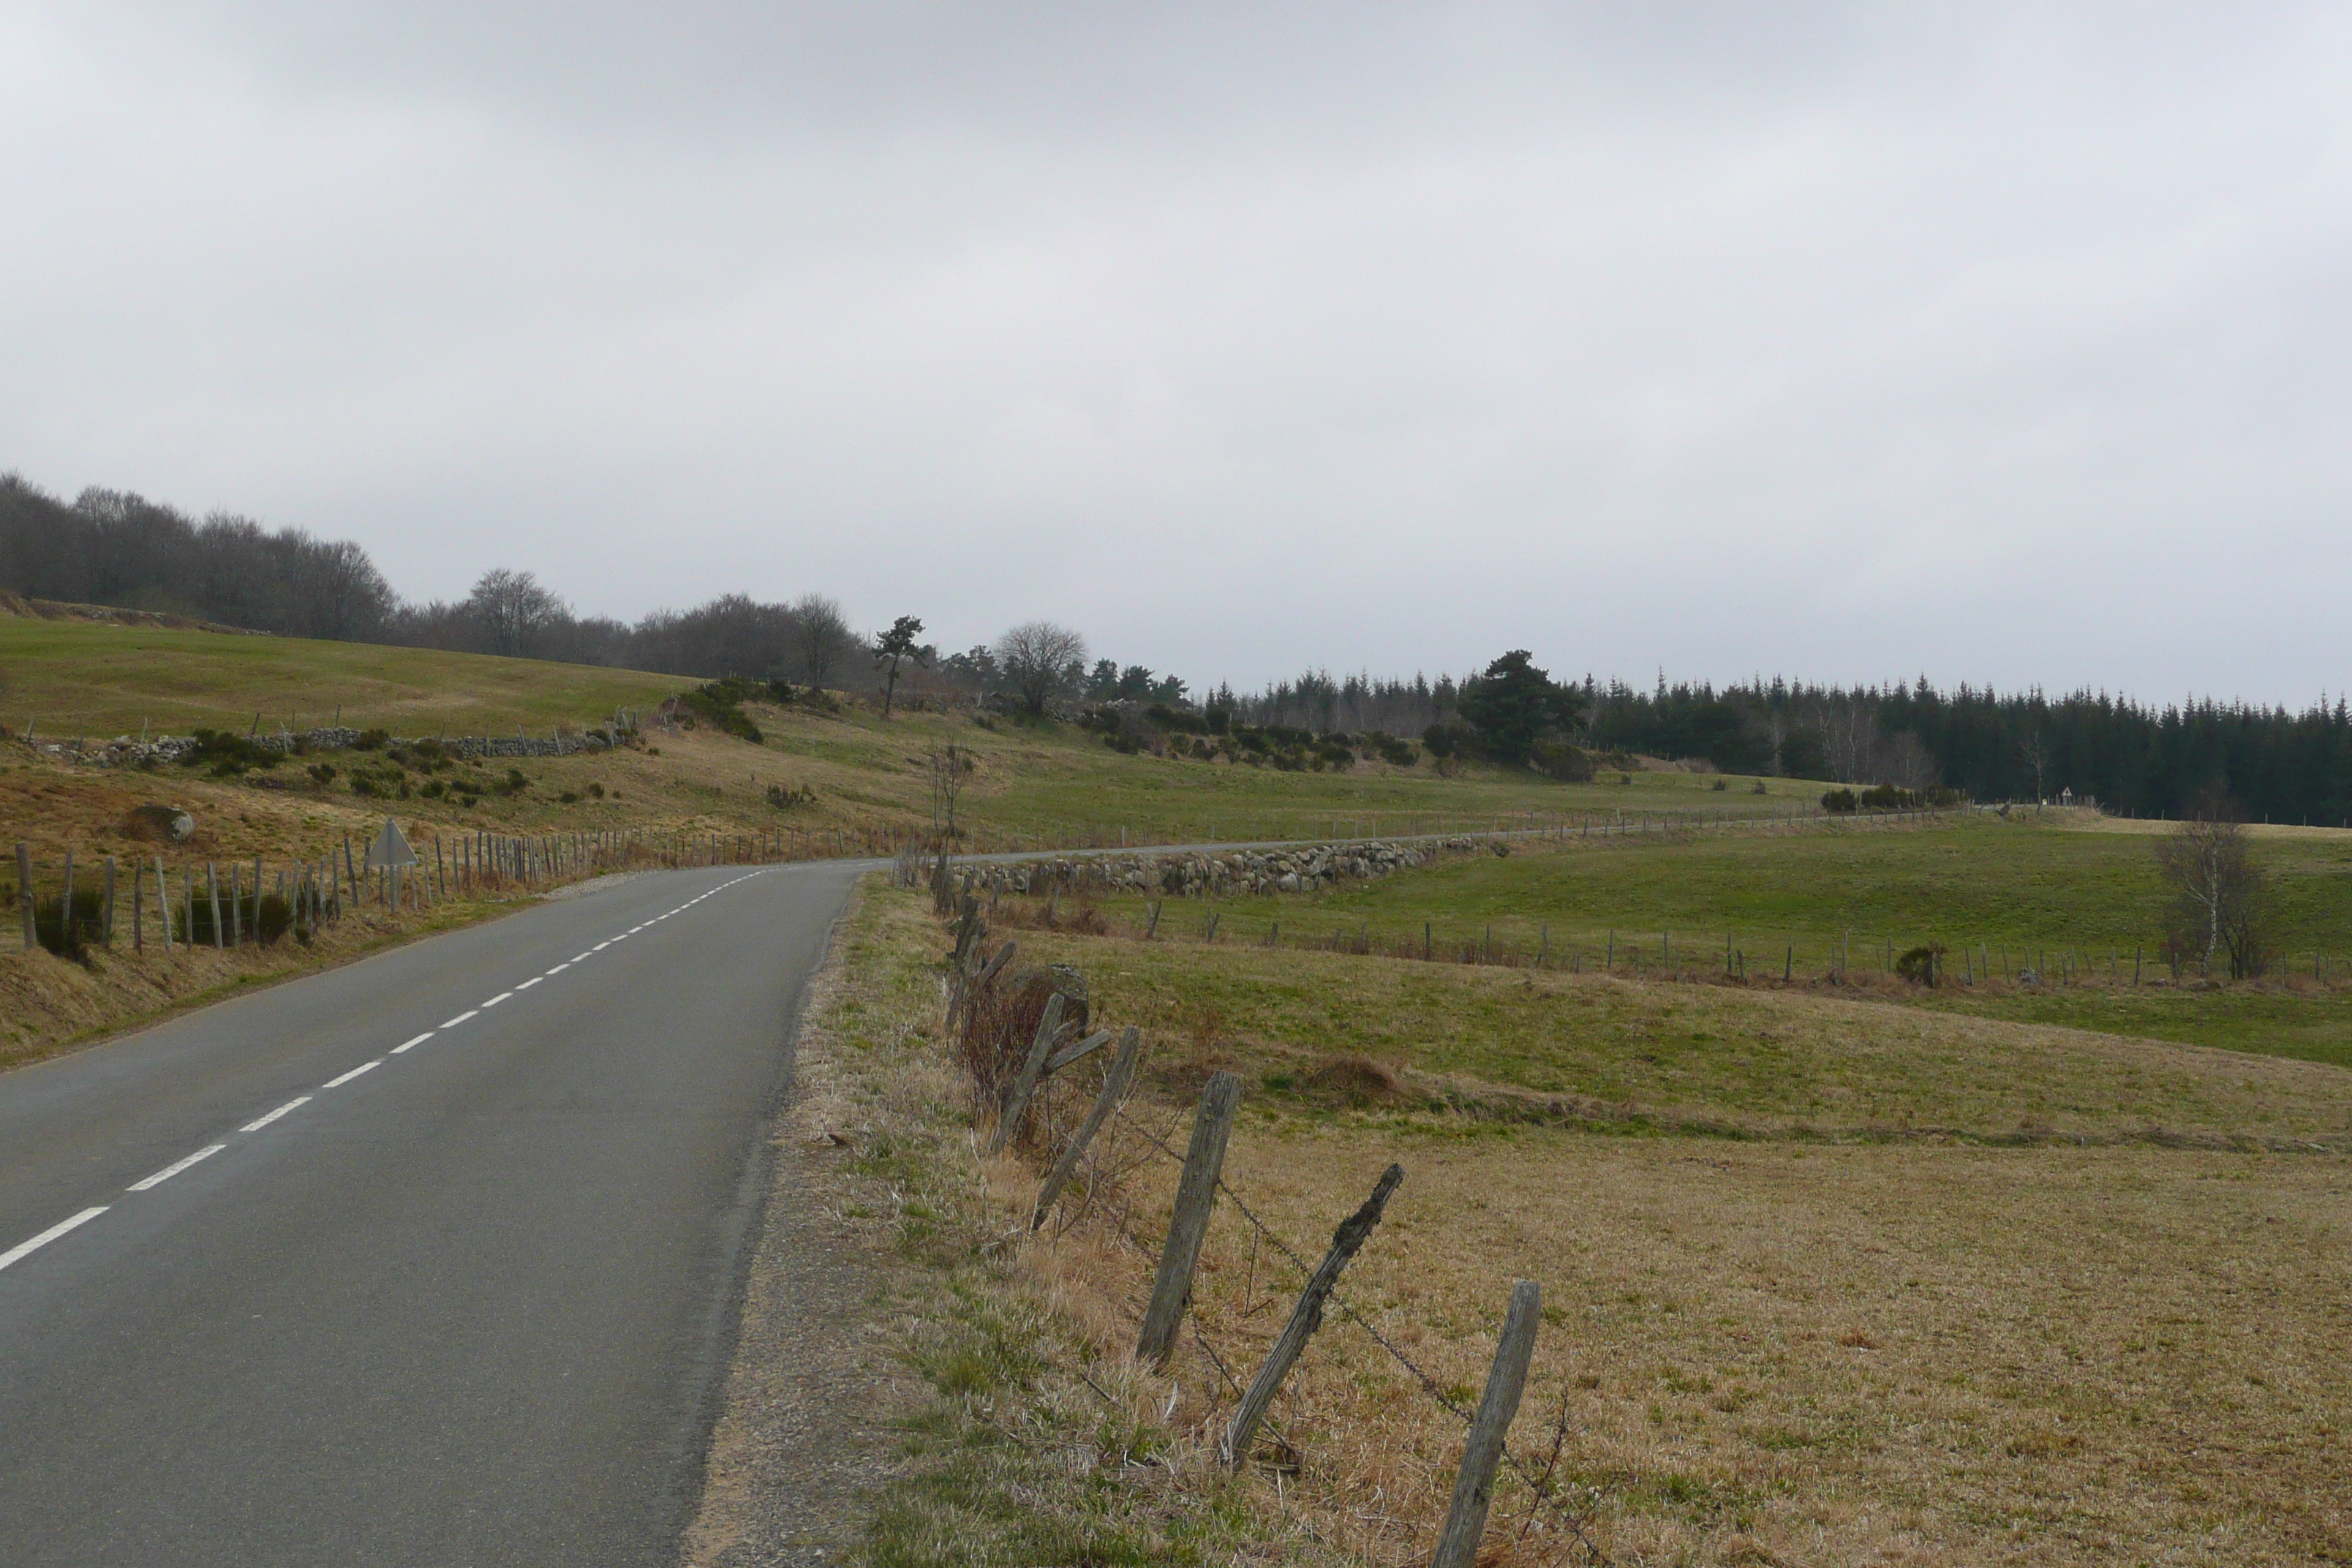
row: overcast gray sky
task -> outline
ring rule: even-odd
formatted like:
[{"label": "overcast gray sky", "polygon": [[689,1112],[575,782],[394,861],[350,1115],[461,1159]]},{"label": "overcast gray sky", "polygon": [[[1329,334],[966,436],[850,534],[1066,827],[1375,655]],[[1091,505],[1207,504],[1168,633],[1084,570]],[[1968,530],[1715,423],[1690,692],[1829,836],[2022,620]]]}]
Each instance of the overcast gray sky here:
[{"label": "overcast gray sky", "polygon": [[1960,679],[2301,701],[2347,684],[2352,351],[2352,8],[2337,5],[533,5],[0,0],[0,464],[59,492],[97,483],[362,541],[404,595],[451,597],[489,565],[531,566],[582,610],[626,616],[722,593],[834,592],[867,626],[911,611],[953,647],[1040,614],[1070,622],[1118,658],[1249,686],[1311,663],[1389,673],[1463,668],[1519,645],[1564,675]]}]

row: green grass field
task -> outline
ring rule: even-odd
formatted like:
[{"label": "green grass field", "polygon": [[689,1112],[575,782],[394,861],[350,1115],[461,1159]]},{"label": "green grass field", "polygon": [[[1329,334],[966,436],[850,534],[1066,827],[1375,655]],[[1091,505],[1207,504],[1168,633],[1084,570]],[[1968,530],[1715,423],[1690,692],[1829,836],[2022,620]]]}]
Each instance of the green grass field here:
[{"label": "green grass field", "polygon": [[558,721],[595,722],[623,705],[646,706],[681,689],[678,679],[639,672],[358,644],[23,618],[0,618],[0,722],[20,736],[30,723],[40,737],[103,739],[141,732],[184,734],[200,726],[244,731],[258,717],[263,727],[326,725],[340,712],[344,724],[398,733],[506,733],[520,726],[543,735]]},{"label": "green grass field", "polygon": [[[2352,1064],[2352,1000],[2337,990],[2352,974],[2352,835],[2317,830],[2257,830],[2257,849],[2276,889],[2278,967],[2274,982],[2212,990],[2133,983],[2136,949],[2145,981],[2170,978],[2155,958],[2164,895],[2154,868],[2151,834],[2130,826],[2063,820],[1984,817],[1887,830],[1814,826],[1786,834],[1705,834],[1649,841],[1576,840],[1524,845],[1507,858],[1481,856],[1292,899],[1242,898],[1173,905],[1161,918],[1170,935],[1195,934],[1214,911],[1223,941],[1258,941],[1278,921],[1289,943],[1368,935],[1375,946],[1429,946],[1441,954],[1475,944],[1597,972],[1613,949],[1619,971],[1719,976],[1727,947],[1758,980],[1818,981],[1844,959],[1849,975],[1877,983],[1891,952],[1930,941],[1946,944],[1950,975],[2011,974],[2026,963],[2080,984],[1889,987],[1887,994],[1916,1005],[2028,1023],[2050,1024]],[[1145,918],[1146,900],[1113,900],[1105,912],[1131,926]],[[2309,985],[2315,952],[2327,954],[2328,987]]]}]

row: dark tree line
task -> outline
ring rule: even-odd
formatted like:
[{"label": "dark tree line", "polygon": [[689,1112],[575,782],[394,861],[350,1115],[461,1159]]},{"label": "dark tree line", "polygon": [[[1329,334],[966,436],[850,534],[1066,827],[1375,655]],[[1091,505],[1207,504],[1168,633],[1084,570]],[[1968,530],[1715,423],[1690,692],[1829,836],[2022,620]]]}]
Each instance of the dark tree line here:
[{"label": "dark tree line", "polygon": [[11,474],[0,476],[0,587],[26,596],[159,611],[281,634],[350,640],[380,637],[399,606],[396,596],[361,547],[354,542],[320,541],[296,528],[271,531],[247,519],[216,512],[200,521],[132,494],[92,489],[68,506]]},{"label": "dark tree line", "polygon": [[632,624],[582,616],[525,570],[493,569],[457,602],[404,603],[357,542],[321,541],[294,527],[272,532],[247,519],[217,512],[200,521],[133,494],[90,489],[68,504],[12,474],[0,475],[0,588],[27,597],[155,611],[283,635],[562,660],[707,678],[731,675],[824,685],[865,684],[872,675],[864,647],[834,599],[812,593],[788,604],[768,604],[733,594],[685,611],[658,610]]},{"label": "dark tree line", "polygon": [[[2091,691],[2053,698],[2037,689],[2002,694],[1964,684],[1948,693],[1921,679],[1907,686],[1847,688],[1760,680],[1729,687],[1660,681],[1646,692],[1621,680],[1601,684],[1590,677],[1547,690],[1558,732],[1591,750],[1705,761],[1722,771],[1923,790],[1944,785],[1982,801],[2052,799],[2065,792],[2133,816],[2186,816],[2213,790],[2225,791],[2252,819],[2352,825],[2352,710],[2343,699],[2300,710],[2203,700],[2160,707]],[[1509,655],[1479,676],[1400,680],[1312,672],[1248,697],[1216,696],[1245,721],[1315,730],[1412,736],[1459,725],[1464,740],[1501,757],[1526,750],[1523,719],[1480,741],[1476,689],[1503,674]]]}]

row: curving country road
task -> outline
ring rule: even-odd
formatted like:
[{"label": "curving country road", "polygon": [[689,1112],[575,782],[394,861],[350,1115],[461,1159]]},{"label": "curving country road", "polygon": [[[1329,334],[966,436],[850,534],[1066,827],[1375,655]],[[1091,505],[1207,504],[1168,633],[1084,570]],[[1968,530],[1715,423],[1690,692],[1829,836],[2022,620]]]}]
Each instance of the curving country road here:
[{"label": "curving country road", "polygon": [[646,875],[217,1006],[91,1050],[0,1076],[0,1563],[10,1564],[667,1564],[693,1507],[709,1421],[724,1378],[730,1314],[766,1174],[763,1130],[787,1079],[798,1000],[862,863],[818,863]]}]

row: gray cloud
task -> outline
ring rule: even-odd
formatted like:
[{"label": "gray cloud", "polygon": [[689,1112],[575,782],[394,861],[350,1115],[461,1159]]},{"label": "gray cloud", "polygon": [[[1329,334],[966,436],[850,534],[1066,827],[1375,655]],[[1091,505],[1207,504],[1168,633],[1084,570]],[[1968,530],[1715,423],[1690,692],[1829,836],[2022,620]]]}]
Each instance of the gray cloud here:
[{"label": "gray cloud", "polygon": [[1036,613],[1067,617],[1123,658],[1245,683],[1318,659],[1386,669],[1458,668],[1517,643],[1574,672],[1968,679],[2298,700],[2343,683],[2351,165],[2341,12],[2082,7],[1216,7],[15,5],[0,6],[0,195],[16,237],[0,254],[0,461],[57,488],[103,482],[361,538],[408,594],[452,594],[487,564],[531,563],[585,608],[625,615],[720,591],[834,590],[871,623],[911,608],[957,644]]}]

